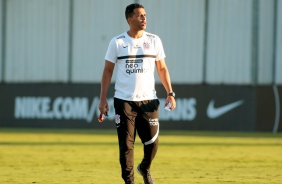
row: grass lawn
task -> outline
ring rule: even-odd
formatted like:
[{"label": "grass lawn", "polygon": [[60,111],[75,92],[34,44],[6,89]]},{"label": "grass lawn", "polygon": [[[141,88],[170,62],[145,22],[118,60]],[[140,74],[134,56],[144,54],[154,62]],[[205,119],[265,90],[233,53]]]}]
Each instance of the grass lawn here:
[{"label": "grass lawn", "polygon": [[[159,138],[159,147],[158,152],[151,169],[153,175],[157,184],[192,184],[197,183],[210,184],[227,183],[250,184],[281,183],[282,179],[282,134],[260,133],[211,132],[173,131],[161,131]],[[81,184],[122,184],[123,182],[120,176],[120,168],[118,158],[118,150],[116,130],[68,130],[34,129],[8,129],[0,128],[0,184],[70,184],[74,183]],[[137,136],[135,147],[135,166],[139,163],[142,158],[142,144]],[[142,178],[136,172],[135,179],[135,184],[142,184]]]}]

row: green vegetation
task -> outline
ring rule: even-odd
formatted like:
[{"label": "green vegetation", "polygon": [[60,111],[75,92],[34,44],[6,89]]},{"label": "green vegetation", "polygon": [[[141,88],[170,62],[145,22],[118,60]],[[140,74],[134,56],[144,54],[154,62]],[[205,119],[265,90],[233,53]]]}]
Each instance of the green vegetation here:
[{"label": "green vegetation", "polygon": [[[157,184],[193,184],[197,183],[210,184],[227,183],[250,184],[281,183],[282,179],[282,134],[260,133],[209,132],[169,131],[161,131],[159,138],[160,143],[158,152],[151,170]],[[0,183],[7,184],[30,184],[34,183],[41,184],[114,184],[123,183],[120,176],[120,168],[118,158],[118,150],[116,130],[61,130],[39,129],[1,129],[0,131]],[[142,144],[137,136],[135,148],[135,164],[139,163],[142,157]],[[135,184],[142,184],[142,179],[136,172],[135,179]]]}]

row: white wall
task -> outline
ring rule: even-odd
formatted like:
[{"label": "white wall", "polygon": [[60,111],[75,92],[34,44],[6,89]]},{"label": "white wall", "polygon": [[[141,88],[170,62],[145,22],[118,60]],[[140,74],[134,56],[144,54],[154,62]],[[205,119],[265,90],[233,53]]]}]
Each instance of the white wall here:
[{"label": "white wall", "polygon": [[73,24],[73,37],[72,60],[72,82],[100,82],[104,65],[106,51],[109,43],[112,38],[117,35],[120,34],[128,29],[128,26],[125,19],[124,12],[126,6],[135,1],[123,1],[118,1],[106,0],[102,1],[94,0],[76,0],[74,1]]},{"label": "white wall", "polygon": [[[203,60],[204,38],[204,27],[205,5],[205,0],[183,0],[173,1],[169,0],[149,1],[140,1],[140,3],[144,5],[147,15],[147,31],[159,35],[162,40],[167,57],[166,58],[166,62],[169,68],[171,79],[174,83],[201,83],[203,79]],[[159,81],[157,77],[157,81]]]},{"label": "white wall", "polygon": [[275,55],[276,61],[276,72],[275,70],[276,76],[276,81],[278,84],[282,84],[282,1],[280,0],[278,0],[277,17],[277,28],[276,35],[277,33],[276,40],[276,57]]},{"label": "white wall", "polygon": [[[257,74],[257,84],[271,84],[273,76],[274,17],[274,0],[181,0],[156,0],[152,1],[137,0],[144,5],[147,13],[147,31],[159,35],[162,40],[167,57],[166,61],[170,71],[172,83],[200,84],[204,82],[211,84],[254,84],[253,74]],[[6,27],[5,60],[1,61],[2,57],[0,45],[0,63],[4,62],[5,70],[5,82],[100,82],[104,63],[104,57],[111,38],[129,29],[124,16],[125,7],[136,0],[59,0],[8,0],[6,7]],[[281,0],[277,0],[278,6],[276,46],[276,80],[282,85],[282,15]],[[253,45],[254,31],[254,3],[258,4],[258,45]],[[257,53],[257,60],[254,60],[254,53]],[[3,0],[0,0],[0,9],[3,4]],[[73,12],[70,6],[73,1]],[[0,29],[0,39],[3,34]],[[205,27],[208,32],[205,36]],[[204,52],[206,48],[206,56]]]},{"label": "white wall", "polygon": [[27,0],[23,1],[17,0],[8,0],[7,3],[6,16],[7,20],[6,25],[6,59],[5,63],[6,69],[6,82],[24,82],[22,81],[34,82],[38,81],[45,82],[66,82],[68,78],[67,66],[68,68],[69,26],[69,0]]},{"label": "white wall", "polygon": [[3,4],[3,0],[0,0],[0,83],[2,80],[2,74],[3,76],[2,71],[2,64],[3,66],[2,59],[3,58],[2,51],[3,48],[2,47],[3,37],[2,39],[3,32],[1,24],[2,25],[3,25],[2,18],[3,20],[2,15],[2,10]]},{"label": "white wall", "polygon": [[258,55],[258,83],[261,84],[268,84],[272,82],[273,78],[273,48],[274,44],[273,41],[274,35],[273,37],[274,29],[274,1],[270,1],[260,0],[259,3],[259,24],[258,22],[259,30],[259,35],[258,42],[259,40]]},{"label": "white wall", "polygon": [[207,79],[208,83],[221,83],[225,84],[229,83],[234,84],[249,84],[251,81],[251,77],[250,73],[251,69],[252,49],[251,41],[252,27],[252,0],[238,0],[234,1],[218,0],[214,0],[209,2],[208,26],[207,45]]}]

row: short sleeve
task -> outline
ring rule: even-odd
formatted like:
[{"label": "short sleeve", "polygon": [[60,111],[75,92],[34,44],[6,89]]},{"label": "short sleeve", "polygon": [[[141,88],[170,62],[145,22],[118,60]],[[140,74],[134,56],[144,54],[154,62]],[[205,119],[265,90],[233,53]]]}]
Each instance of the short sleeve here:
[{"label": "short sleeve", "polygon": [[163,47],[161,39],[157,36],[156,39],[156,61],[158,61],[165,58],[166,57]]},{"label": "short sleeve", "polygon": [[107,52],[106,53],[105,60],[107,60],[113,63],[116,63],[117,59],[117,49],[116,40],[114,37],[110,42],[108,46]]}]

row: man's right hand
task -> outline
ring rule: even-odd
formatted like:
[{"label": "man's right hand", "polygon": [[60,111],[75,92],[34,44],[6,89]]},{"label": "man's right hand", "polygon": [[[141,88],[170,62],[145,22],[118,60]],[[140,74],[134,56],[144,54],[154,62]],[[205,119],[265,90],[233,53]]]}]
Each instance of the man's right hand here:
[{"label": "man's right hand", "polygon": [[106,99],[100,99],[99,105],[99,109],[101,114],[107,115],[107,113],[109,110],[108,103]]}]

